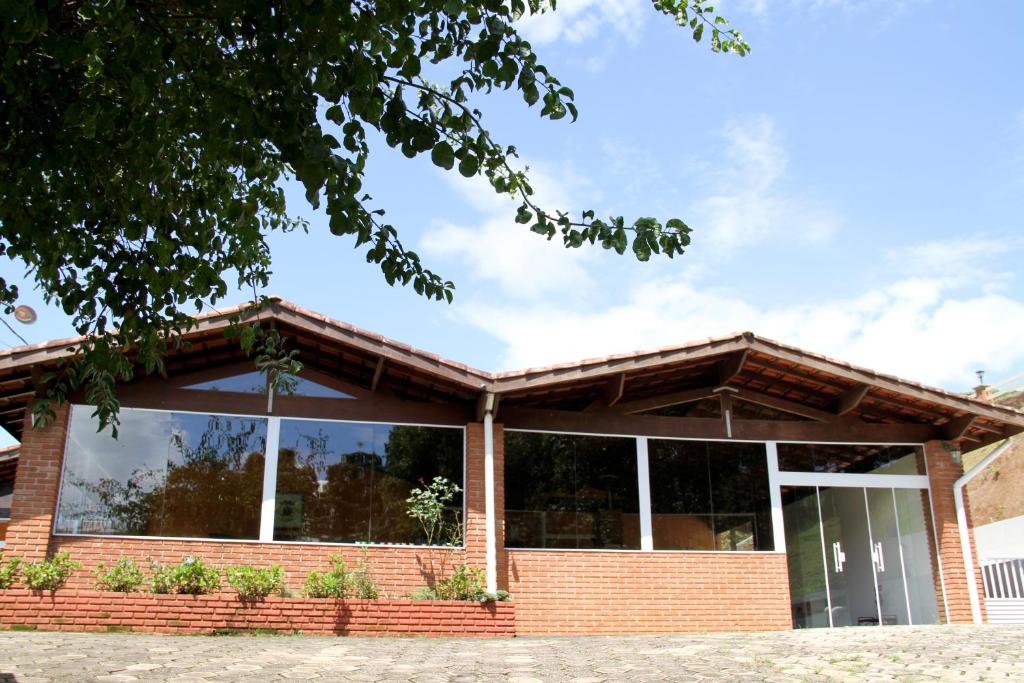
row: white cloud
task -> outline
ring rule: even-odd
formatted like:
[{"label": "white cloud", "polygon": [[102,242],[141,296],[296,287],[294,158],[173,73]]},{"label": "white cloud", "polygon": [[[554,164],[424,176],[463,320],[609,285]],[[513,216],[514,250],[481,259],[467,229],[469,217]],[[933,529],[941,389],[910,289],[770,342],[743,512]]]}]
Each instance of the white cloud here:
[{"label": "white cloud", "polygon": [[534,44],[545,44],[561,41],[577,44],[601,34],[613,31],[632,45],[637,45],[645,22],[651,10],[648,0],[558,0],[557,10],[526,16],[516,24],[521,34]]},{"label": "white cloud", "polygon": [[913,5],[929,1],[927,0],[735,0],[735,2],[720,2],[722,11],[726,13],[733,7],[741,11],[756,15],[767,15],[774,11],[787,11],[810,12],[825,10],[839,10],[849,13],[871,12],[884,20],[904,13]]},{"label": "white cloud", "polygon": [[697,202],[690,214],[694,225],[701,227],[701,246],[721,255],[778,237],[809,242],[827,240],[838,228],[842,220],[837,213],[786,188],[784,181],[789,161],[772,120],[764,115],[729,124],[723,132],[727,145],[724,164],[709,173],[705,186],[705,198]]},{"label": "white cloud", "polygon": [[[496,337],[506,348],[500,365],[513,369],[671,345],[746,330],[812,351],[917,381],[960,389],[970,387],[976,369],[987,369],[990,377],[1007,376],[1024,366],[1024,301],[1005,293],[1018,274],[1003,266],[1024,248],[1024,239],[992,236],[965,237],[893,247],[867,268],[870,285],[824,297],[813,290],[799,303],[774,303],[759,294],[756,277],[748,290],[715,288],[713,279],[725,260],[768,240],[795,250],[832,235],[843,222],[835,211],[810,197],[814,192],[792,190],[788,154],[770,118],[758,117],[731,124],[725,129],[726,153],[714,161],[696,160],[703,173],[702,199],[684,213],[700,231],[699,249],[688,255],[685,270],[615,263],[613,278],[598,250],[568,250],[540,239],[512,221],[512,207],[482,186],[459,181],[458,190],[485,215],[476,228],[442,223],[425,238],[423,250],[464,263],[472,273],[462,281],[480,288],[463,293],[452,315]],[[604,202],[591,183],[566,169],[542,164],[531,169],[543,205],[570,208]],[[607,181],[618,196],[629,189],[625,170]],[[624,155],[623,165],[649,177],[658,171]],[[605,152],[615,156],[615,146],[606,146]]]},{"label": "white cloud", "polygon": [[[495,194],[485,179],[478,177],[469,180],[445,174],[457,192],[485,216],[480,225],[471,227],[440,221],[424,235],[420,250],[431,257],[456,260],[468,268],[475,279],[497,283],[504,295],[516,299],[535,299],[555,291],[587,291],[595,283],[585,264],[595,257],[592,249],[564,249],[559,235],[549,241],[514,222],[516,204],[506,197]],[[578,207],[592,194],[588,182],[576,174],[567,166],[556,168],[543,163],[529,168],[529,174],[535,188],[534,201],[550,210]]]},{"label": "white cloud", "polygon": [[970,385],[974,370],[983,368],[997,374],[1006,374],[1024,362],[1024,350],[1018,342],[1024,338],[1024,303],[999,294],[950,291],[948,283],[940,278],[908,278],[882,285],[855,296],[792,306],[757,307],[736,294],[669,280],[644,283],[633,289],[624,303],[593,312],[574,310],[570,304],[523,307],[489,307],[476,302],[464,307],[465,319],[498,337],[506,346],[504,367],[520,368],[675,344],[745,330],[860,365],[934,385],[964,387]]}]

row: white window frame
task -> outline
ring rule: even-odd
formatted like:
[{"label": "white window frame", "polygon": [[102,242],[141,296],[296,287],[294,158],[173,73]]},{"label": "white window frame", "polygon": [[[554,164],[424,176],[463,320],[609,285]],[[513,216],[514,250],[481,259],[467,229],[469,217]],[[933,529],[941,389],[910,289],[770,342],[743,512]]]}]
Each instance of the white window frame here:
[{"label": "white window frame", "polygon": [[[276,506],[277,465],[281,420],[358,424],[373,424],[456,429],[462,431],[463,487],[464,490],[467,476],[467,431],[465,426],[417,423],[311,418],[292,416],[269,416],[265,414],[255,414],[123,406],[122,410],[143,411],[157,413],[183,413],[199,415],[215,415],[263,420],[267,420],[267,435],[264,456],[264,466],[259,534],[255,539],[214,539],[206,537],[162,536],[155,535],[99,534],[57,532],[57,523],[63,495],[67,462],[67,452],[71,437],[71,423],[77,410],[95,408],[86,404],[72,404],[70,408],[61,465],[61,471],[51,530],[52,536],[90,538],[109,538],[164,541],[168,540],[192,542],[335,546],[348,547],[425,548],[429,546],[409,543],[290,541],[273,540],[274,517]],[[465,534],[468,498],[463,490],[463,540],[459,548],[466,549]]]}]

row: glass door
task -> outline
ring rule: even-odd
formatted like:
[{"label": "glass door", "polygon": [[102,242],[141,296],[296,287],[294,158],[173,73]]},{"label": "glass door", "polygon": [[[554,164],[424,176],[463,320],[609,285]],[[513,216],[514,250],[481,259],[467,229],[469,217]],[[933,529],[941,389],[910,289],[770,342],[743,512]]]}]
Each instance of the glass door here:
[{"label": "glass door", "polygon": [[903,568],[903,555],[900,539],[900,531],[893,489],[865,489],[864,494],[868,505],[871,542],[870,554],[874,569],[877,589],[881,623],[886,625],[909,624],[909,602]]},{"label": "glass door", "polygon": [[937,623],[938,619],[932,568],[932,558],[925,520],[927,492],[915,489],[840,487],[786,486],[781,488],[793,619],[795,628]]},{"label": "glass door", "polygon": [[795,628],[829,627],[830,623],[830,606],[825,573],[825,559],[822,551],[821,528],[817,491],[815,487],[785,487],[781,489],[782,496],[788,572],[789,576],[792,615]]},{"label": "glass door", "polygon": [[821,514],[822,534],[826,558],[833,627],[879,624],[874,571],[870,552],[871,540],[863,488],[818,487],[818,495]]}]

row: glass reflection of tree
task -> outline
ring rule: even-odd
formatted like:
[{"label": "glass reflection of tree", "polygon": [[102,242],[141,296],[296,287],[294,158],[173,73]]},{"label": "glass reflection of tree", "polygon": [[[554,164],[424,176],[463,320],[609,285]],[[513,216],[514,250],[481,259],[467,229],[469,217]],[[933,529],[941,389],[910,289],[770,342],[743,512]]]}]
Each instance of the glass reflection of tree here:
[{"label": "glass reflection of tree", "polygon": [[125,482],[108,478],[77,484],[95,497],[112,532],[145,535],[227,538],[254,538],[258,536],[266,426],[261,421],[210,414],[205,428],[196,440],[190,440],[188,431],[178,428],[169,435],[166,468],[162,471],[156,468],[136,469]]},{"label": "glass reflection of tree", "polygon": [[276,524],[275,537],[284,540],[366,541],[370,531],[370,493],[374,471],[379,467],[379,458],[372,453],[365,451],[362,442],[356,443],[356,450],[344,453],[337,452],[331,442],[332,432],[318,427],[314,433],[297,433],[294,447],[282,447],[279,452],[277,489],[279,500],[279,512],[283,503],[299,507],[293,512],[300,520],[293,525],[285,523],[280,513]]},{"label": "glass reflection of tree", "polygon": [[[422,543],[421,533],[406,512],[405,500],[419,483],[439,475],[462,484],[462,439],[460,430],[423,427],[380,425],[373,430],[388,430],[382,453],[373,452],[361,441],[350,452],[340,452],[337,445],[347,427],[298,433],[294,446],[282,446],[279,452],[278,473],[278,516],[275,525],[275,537],[282,540],[318,540],[342,542]],[[462,516],[461,496],[454,504],[449,513]],[[286,514],[282,505],[290,506]]]},{"label": "glass reflection of tree", "polygon": [[[381,471],[376,476],[372,499],[374,540],[380,542],[409,543],[426,543],[418,524],[407,513],[407,499],[413,489],[437,476],[442,476],[463,488],[463,439],[461,430],[453,429],[397,425],[390,426],[384,448],[384,458]],[[461,520],[463,509],[461,492],[453,500],[446,513],[454,521]]]}]

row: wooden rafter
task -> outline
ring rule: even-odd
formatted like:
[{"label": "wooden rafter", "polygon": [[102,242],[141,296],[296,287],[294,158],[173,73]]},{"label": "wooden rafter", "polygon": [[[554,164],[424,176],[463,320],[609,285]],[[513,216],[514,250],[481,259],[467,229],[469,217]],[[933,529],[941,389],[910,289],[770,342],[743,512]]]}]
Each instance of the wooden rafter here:
[{"label": "wooden rafter", "polygon": [[[627,435],[644,434],[652,437],[727,438],[724,422],[721,418],[699,418],[622,414],[610,411],[596,414],[577,411],[505,407],[502,422],[507,429],[532,429],[601,434],[618,434]],[[920,443],[938,438],[940,428],[926,424],[871,424],[848,418],[837,418],[835,422],[828,423],[808,421],[736,420],[732,422],[732,438],[750,440],[777,440],[784,441],[886,443]]]},{"label": "wooden rafter", "polygon": [[704,399],[714,396],[714,386],[706,386],[642,399],[620,402],[616,405],[616,412],[629,414],[643,412]]},{"label": "wooden rafter", "polygon": [[977,419],[977,416],[970,414],[966,414],[950,420],[940,428],[941,434],[943,439],[951,441],[957,440],[964,436],[967,431]]},{"label": "wooden rafter", "polygon": [[608,407],[612,407],[622,398],[625,387],[625,381],[626,377],[625,373],[619,373],[618,375],[610,379],[604,388],[603,394],[605,402]]},{"label": "wooden rafter", "polygon": [[736,399],[758,404],[821,422],[833,422],[836,418],[835,414],[799,403],[767,394],[748,389],[741,389],[733,394]]},{"label": "wooden rafter", "polygon": [[382,355],[378,360],[372,379],[370,387],[370,391],[371,393],[376,391],[379,383],[383,374],[385,363],[385,359]]},{"label": "wooden rafter", "polygon": [[854,410],[861,402],[867,394],[870,388],[869,384],[860,383],[855,385],[843,393],[832,402],[830,406],[831,411],[837,415],[842,416]]},{"label": "wooden rafter", "polygon": [[725,386],[741,372],[745,363],[750,349],[742,349],[742,350],[729,355],[719,363],[717,368],[718,384],[721,386]]}]

